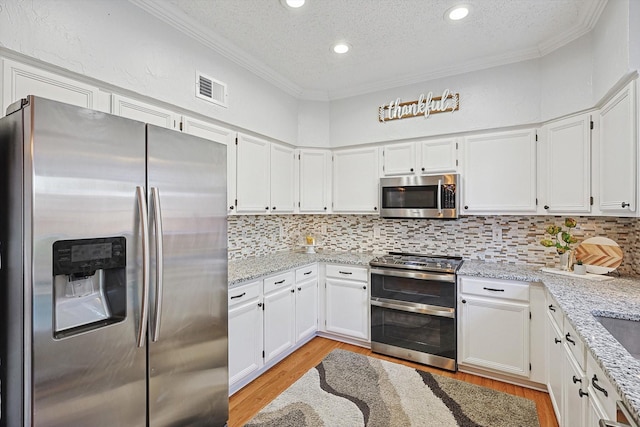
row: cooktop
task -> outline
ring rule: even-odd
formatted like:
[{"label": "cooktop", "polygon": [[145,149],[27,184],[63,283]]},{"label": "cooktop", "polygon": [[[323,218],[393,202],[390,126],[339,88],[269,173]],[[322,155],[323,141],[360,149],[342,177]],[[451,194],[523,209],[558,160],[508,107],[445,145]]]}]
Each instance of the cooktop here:
[{"label": "cooktop", "polygon": [[427,271],[447,273],[455,273],[462,264],[462,257],[456,256],[431,255],[425,254],[406,253],[398,252],[390,252],[389,254],[380,256],[375,258],[370,261],[370,266]]}]

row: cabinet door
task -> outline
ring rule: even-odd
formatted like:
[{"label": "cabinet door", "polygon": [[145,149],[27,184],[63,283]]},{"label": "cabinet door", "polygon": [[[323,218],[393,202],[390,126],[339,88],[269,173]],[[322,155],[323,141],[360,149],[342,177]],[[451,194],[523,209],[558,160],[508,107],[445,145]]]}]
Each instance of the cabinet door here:
[{"label": "cabinet door", "polygon": [[460,363],[477,366],[525,377],[529,377],[529,305],[519,303],[461,295],[461,312],[459,321],[461,322],[461,346],[459,350],[461,354]]},{"label": "cabinet door", "polygon": [[296,284],[296,316],[296,343],[312,335],[317,331],[318,313],[318,279],[315,277]]},{"label": "cabinet door", "polygon": [[566,119],[547,125],[543,128],[544,142],[546,149],[545,169],[544,174],[546,181],[546,193],[544,201],[544,209],[549,213],[588,213],[591,209],[590,199],[591,195],[590,181],[591,173],[591,117],[588,113],[579,116]]},{"label": "cabinet door", "polygon": [[235,307],[229,310],[228,330],[229,360],[229,385],[233,384],[251,373],[260,369],[263,364],[262,352],[263,346],[263,313],[260,301],[256,299]]},{"label": "cabinet door", "polygon": [[455,138],[437,140],[427,141],[423,141],[419,143],[420,160],[419,171],[422,174],[428,174],[448,172],[457,172],[457,143]]},{"label": "cabinet door", "polygon": [[413,175],[416,165],[416,152],[415,143],[411,142],[412,143],[402,143],[383,146],[383,176]]},{"label": "cabinet door", "polygon": [[181,117],[172,111],[134,99],[114,94],[112,96],[111,113],[123,117],[171,129],[177,129]]},{"label": "cabinet door", "polygon": [[264,337],[265,363],[269,362],[294,345],[295,341],[295,295],[293,287],[290,286],[265,295],[264,300]]},{"label": "cabinet door", "polygon": [[237,154],[237,167],[236,172],[237,176],[236,185],[237,211],[243,213],[262,213],[269,212],[270,208],[270,145],[268,141],[241,134],[238,134]]},{"label": "cabinet door", "polygon": [[588,398],[587,389],[587,383],[585,379],[584,374],[574,359],[569,348],[564,348],[563,367],[564,401],[564,419],[562,425],[564,427],[582,427],[585,425],[586,411],[586,406]]},{"label": "cabinet door", "polygon": [[227,213],[232,215],[235,211],[236,183],[236,178],[235,143],[236,133],[237,132],[186,116],[182,116],[182,130],[186,133],[220,143],[227,146]]},{"label": "cabinet door", "polygon": [[546,347],[548,367],[547,388],[557,419],[562,422],[563,404],[563,395],[562,391],[563,375],[563,363],[560,362],[564,359],[563,340],[563,336],[555,324],[552,314],[548,311],[547,316],[547,343]]},{"label": "cabinet door", "polygon": [[604,213],[627,213],[636,211],[636,187],[637,183],[636,166],[636,133],[637,119],[635,115],[635,97],[634,82],[631,82],[599,111],[599,154],[598,158],[599,166],[599,208]]},{"label": "cabinet door", "polygon": [[327,212],[330,199],[330,178],[331,180],[330,166],[331,152],[327,150],[300,149],[299,153],[300,169],[300,204],[299,209],[301,213],[314,213]]},{"label": "cabinet door", "polygon": [[91,109],[97,109],[98,88],[82,83],[20,63],[4,59],[3,69],[2,116],[10,104],[29,95],[33,95]]},{"label": "cabinet door", "polygon": [[342,212],[374,213],[378,211],[378,189],[379,185],[378,166],[378,147],[373,147],[338,151],[333,154],[333,212]]},{"label": "cabinet door", "polygon": [[517,131],[467,137],[464,143],[464,164],[463,187],[464,213],[509,213],[536,212],[536,155],[535,134],[534,130]]},{"label": "cabinet door", "polygon": [[326,278],[326,331],[332,332],[351,337],[367,340],[369,335],[368,313],[369,309],[369,302],[366,282],[351,281],[332,278]]},{"label": "cabinet door", "polygon": [[270,151],[270,205],[272,213],[292,213],[294,210],[294,188],[295,172],[294,149],[292,148],[276,144],[271,144]]}]

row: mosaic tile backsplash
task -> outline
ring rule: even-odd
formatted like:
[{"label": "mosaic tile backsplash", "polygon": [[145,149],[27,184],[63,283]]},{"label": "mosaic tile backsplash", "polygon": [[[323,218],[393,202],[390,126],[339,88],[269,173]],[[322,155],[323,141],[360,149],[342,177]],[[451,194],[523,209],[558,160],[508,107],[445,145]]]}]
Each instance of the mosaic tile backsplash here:
[{"label": "mosaic tile backsplash", "polygon": [[[312,234],[317,240],[317,250],[385,253],[393,250],[398,251],[462,256],[465,259],[476,259],[494,262],[525,263],[552,267],[558,265],[558,256],[553,248],[545,248],[538,242],[545,237],[544,230],[547,225],[563,225],[564,217],[538,216],[471,216],[449,221],[438,220],[384,219],[376,215],[291,215],[257,216],[229,216],[229,259],[240,259],[277,252],[302,249],[304,235]],[[595,236],[603,236],[615,240],[623,249],[624,259],[618,270],[622,275],[640,275],[640,220],[635,218],[576,217],[579,226],[573,231],[579,241]]]}]

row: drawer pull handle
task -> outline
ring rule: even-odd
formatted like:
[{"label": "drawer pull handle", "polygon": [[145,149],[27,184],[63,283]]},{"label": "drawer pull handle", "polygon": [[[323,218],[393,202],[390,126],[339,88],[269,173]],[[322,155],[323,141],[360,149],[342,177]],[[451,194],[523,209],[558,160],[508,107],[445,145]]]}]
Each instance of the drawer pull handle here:
[{"label": "drawer pull handle", "polygon": [[557,344],[562,342],[560,339],[556,338],[554,338],[554,342]]},{"label": "drawer pull handle", "polygon": [[308,275],[312,273],[312,271],[308,271],[308,272],[303,273],[303,275]]},{"label": "drawer pull handle", "polygon": [[273,283],[276,285],[281,284],[285,282],[285,279],[281,280]]},{"label": "drawer pull handle", "polygon": [[495,292],[503,292],[506,290],[502,289],[492,288],[483,287],[484,290]]},{"label": "drawer pull handle", "polygon": [[608,397],[608,392],[603,388],[597,384],[597,382],[598,380],[596,375],[594,373],[592,380],[592,386],[597,390],[603,393],[605,397]]},{"label": "drawer pull handle", "polygon": [[569,342],[575,346],[576,344],[576,342],[575,341],[571,339],[571,337],[570,333],[568,333],[565,335],[565,339]]},{"label": "drawer pull handle", "polygon": [[354,274],[351,272],[339,271],[340,274],[350,275]]},{"label": "drawer pull handle", "polygon": [[555,308],[552,304],[548,306],[549,310],[555,312],[556,310]]},{"label": "drawer pull handle", "polygon": [[230,299],[233,299],[240,298],[246,295],[246,292],[243,292],[243,293],[239,295],[231,296]]},{"label": "drawer pull handle", "polygon": [[583,391],[581,390],[583,389],[579,389],[579,395],[581,398],[585,396],[588,396],[588,393]]},{"label": "drawer pull handle", "polygon": [[582,383],[582,379],[577,378],[574,374],[572,380],[575,385],[578,382]]}]

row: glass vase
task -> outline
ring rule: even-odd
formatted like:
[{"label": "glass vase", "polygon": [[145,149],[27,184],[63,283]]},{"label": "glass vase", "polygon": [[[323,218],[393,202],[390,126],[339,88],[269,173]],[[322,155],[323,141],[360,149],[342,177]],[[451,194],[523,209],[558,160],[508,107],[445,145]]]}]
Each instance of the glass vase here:
[{"label": "glass vase", "polygon": [[573,258],[573,250],[569,250],[559,255],[560,259],[560,270],[567,271],[571,271],[572,264]]}]

